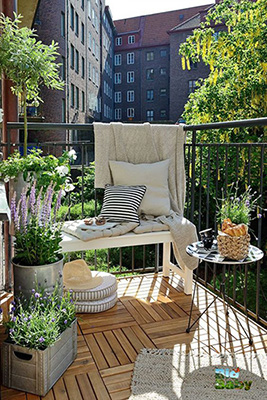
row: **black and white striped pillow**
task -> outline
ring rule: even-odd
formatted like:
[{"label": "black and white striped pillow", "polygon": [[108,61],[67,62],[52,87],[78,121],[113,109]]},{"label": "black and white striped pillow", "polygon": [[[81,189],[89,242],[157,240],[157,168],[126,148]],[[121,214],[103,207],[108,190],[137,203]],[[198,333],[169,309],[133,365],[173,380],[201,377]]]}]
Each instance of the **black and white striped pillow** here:
[{"label": "black and white striped pillow", "polygon": [[120,185],[116,186],[106,185],[105,188],[104,199],[102,208],[100,216],[105,218],[109,221],[120,222],[134,222],[139,223],[138,210],[144,195],[146,191],[146,186],[141,185],[135,186],[122,186]]}]

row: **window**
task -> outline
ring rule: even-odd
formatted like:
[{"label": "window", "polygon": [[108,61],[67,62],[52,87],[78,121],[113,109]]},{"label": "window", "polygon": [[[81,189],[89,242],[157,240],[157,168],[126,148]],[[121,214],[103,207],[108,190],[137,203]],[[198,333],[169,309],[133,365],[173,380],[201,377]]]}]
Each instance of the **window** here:
[{"label": "window", "polygon": [[75,13],[75,32],[76,36],[79,36],[79,17],[77,13]]},{"label": "window", "polygon": [[70,57],[70,66],[73,70],[74,68],[74,47],[75,46],[71,45],[70,54],[71,52]]},{"label": "window", "polygon": [[134,35],[130,35],[129,37],[128,35],[128,44],[132,44],[135,43],[135,36]]},{"label": "window", "polygon": [[127,53],[127,64],[134,64],[134,53]]},{"label": "window", "polygon": [[65,81],[66,77],[66,60],[64,56],[62,56],[62,60],[60,68],[60,75],[62,80]]},{"label": "window", "polygon": [[74,30],[74,8],[71,4],[70,11],[70,25],[72,30]]},{"label": "window", "polygon": [[135,79],[133,78],[135,78],[134,73],[134,71],[128,71],[127,74],[127,83],[133,83]]},{"label": "window", "polygon": [[134,108],[127,108],[127,117],[129,118],[133,118],[134,116],[134,110],[135,112]]},{"label": "window", "polygon": [[71,96],[71,102],[70,100],[71,104],[71,107],[74,107],[74,86],[75,85],[71,84],[71,94],[70,98]]},{"label": "window", "polygon": [[196,82],[198,81],[194,80],[189,80],[189,93],[195,92],[194,91],[196,87]]},{"label": "window", "polygon": [[88,68],[88,77],[91,81],[91,64],[89,61]]},{"label": "window", "polygon": [[160,118],[166,118],[167,116],[167,112],[164,108],[163,110],[160,110]]},{"label": "window", "polygon": [[160,96],[166,96],[167,94],[167,89],[166,88],[162,88],[161,90],[160,88]]},{"label": "window", "polygon": [[64,37],[65,37],[65,13],[61,12],[61,36]]},{"label": "window", "polygon": [[76,87],[76,109],[79,109],[79,89],[80,88]]},{"label": "window", "polygon": [[79,73],[79,53],[77,49],[75,52],[75,72],[78,73]]},{"label": "window", "polygon": [[95,24],[96,32],[98,32],[99,31],[99,27],[98,18],[95,12]]},{"label": "window", "polygon": [[81,23],[81,40],[82,44],[84,44],[85,36],[85,28],[83,23]]},{"label": "window", "polygon": [[81,111],[84,112],[85,112],[85,94],[83,90],[82,93],[82,107]]},{"label": "window", "polygon": [[66,121],[66,100],[64,99],[62,99],[62,116],[61,120],[62,118],[62,123],[65,123]]},{"label": "window", "polygon": [[114,59],[114,63],[116,67],[117,66],[121,65],[122,61],[122,57],[121,54],[116,54]]},{"label": "window", "polygon": [[151,61],[154,60],[154,52],[152,51],[148,52],[146,54],[146,59],[147,61]]},{"label": "window", "polygon": [[147,98],[146,96],[147,100],[148,101],[153,101],[154,99],[154,90],[147,90]]},{"label": "window", "polygon": [[121,91],[117,91],[119,92],[115,92],[115,103],[121,103],[122,99],[122,95]]},{"label": "window", "polygon": [[184,19],[184,15],[182,14],[179,15],[179,20],[182,21]]},{"label": "window", "polygon": [[95,11],[93,7],[92,10],[92,25],[95,26]]},{"label": "window", "polygon": [[88,41],[88,46],[91,51],[92,45],[92,34],[93,33],[89,32]]},{"label": "window", "polygon": [[95,79],[97,88],[99,85],[99,73],[97,69],[96,70],[96,76]]},{"label": "window", "polygon": [[97,61],[99,58],[99,48],[98,44],[95,44],[95,54]]},{"label": "window", "polygon": [[92,44],[92,52],[94,56],[95,54],[95,40],[93,37]]},{"label": "window", "polygon": [[147,110],[146,115],[147,113],[147,121],[153,121],[154,119],[154,110]]},{"label": "window", "polygon": [[82,58],[81,71],[81,75],[83,79],[85,76],[85,60],[83,56]]},{"label": "window", "polygon": [[122,73],[115,73],[115,77],[114,81],[115,79],[115,84],[121,84],[122,83],[121,74]]},{"label": "window", "polygon": [[116,44],[117,46],[121,46],[122,44],[122,37],[117,37],[116,40]]},{"label": "window", "polygon": [[92,72],[92,80],[95,85],[95,67],[93,67]]},{"label": "window", "polygon": [[132,90],[128,91],[127,92],[127,102],[134,102],[134,91]]},{"label": "window", "polygon": [[85,1],[83,0],[81,0],[81,8],[84,10]]},{"label": "window", "polygon": [[87,0],[88,10],[88,16],[90,20],[91,18],[92,8],[91,4],[91,0]]},{"label": "window", "polygon": [[122,110],[120,109],[115,109],[115,120],[120,120],[122,117]]},{"label": "window", "polygon": [[167,74],[167,70],[164,66],[164,68],[160,68],[160,75],[166,75]]},{"label": "window", "polygon": [[153,80],[154,78],[154,69],[152,68],[148,69],[146,71],[146,79],[149,80]]},{"label": "window", "polygon": [[166,57],[167,55],[167,50],[161,50],[160,53],[161,58],[162,57]]}]

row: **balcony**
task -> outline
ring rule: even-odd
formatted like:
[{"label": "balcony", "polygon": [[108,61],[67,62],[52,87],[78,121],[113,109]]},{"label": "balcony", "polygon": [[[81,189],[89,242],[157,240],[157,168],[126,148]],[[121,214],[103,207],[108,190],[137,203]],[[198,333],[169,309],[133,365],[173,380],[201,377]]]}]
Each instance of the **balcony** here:
[{"label": "balcony", "polygon": [[[119,300],[116,306],[104,313],[79,315],[78,350],[78,357],[45,398],[51,400],[64,399],[129,399],[131,376],[135,359],[141,348],[176,348],[187,351],[192,348],[211,355],[223,352],[240,354],[254,352],[259,354],[267,351],[266,268],[266,255],[263,262],[254,263],[240,271],[237,266],[221,267],[215,264],[203,263],[199,267],[193,311],[193,319],[201,314],[219,292],[218,287],[225,272],[230,279],[226,291],[227,299],[235,308],[235,313],[231,311],[225,318],[226,303],[221,299],[213,304],[194,327],[190,333],[186,333],[192,297],[183,294],[183,281],[174,274],[164,279],[161,272],[162,256],[162,244],[148,246],[92,252],[85,255],[95,269],[104,269],[118,275],[119,291]],[[240,129],[267,126],[267,117],[259,120],[245,121],[236,121],[198,126],[187,126],[189,140],[185,147],[185,156],[187,180],[187,192],[185,216],[196,224],[198,230],[210,227],[216,228],[216,199],[220,198],[220,190],[241,177],[261,195],[260,206],[266,209],[266,200],[263,196],[266,191],[266,173],[263,168],[266,163],[266,143],[261,135],[251,143],[247,141],[234,143],[227,141],[213,142],[213,134],[217,128],[223,133],[225,129]],[[65,130],[67,140],[61,142],[29,143],[29,146],[37,146],[43,149],[45,153],[60,154],[62,150],[74,148],[78,154],[76,164],[72,166],[73,179],[81,176],[81,214],[83,218],[87,193],[84,181],[87,166],[94,160],[94,147],[92,125],[60,124],[41,124],[31,123],[28,128],[34,131],[48,131]],[[266,222],[264,217],[253,222],[255,237],[252,241],[258,247],[266,250]],[[1,387],[4,399],[29,398],[23,393]],[[12,286],[12,272],[6,262],[4,280],[5,288]],[[246,330],[250,331],[253,337],[253,346],[249,345],[248,340],[237,321],[237,315]],[[22,129],[22,125],[9,123],[9,129]],[[101,193],[97,192],[93,195],[96,202],[101,202]],[[9,150],[19,144],[1,143]],[[206,140],[199,140],[199,132],[206,132]],[[0,340],[5,339],[2,328]]]}]

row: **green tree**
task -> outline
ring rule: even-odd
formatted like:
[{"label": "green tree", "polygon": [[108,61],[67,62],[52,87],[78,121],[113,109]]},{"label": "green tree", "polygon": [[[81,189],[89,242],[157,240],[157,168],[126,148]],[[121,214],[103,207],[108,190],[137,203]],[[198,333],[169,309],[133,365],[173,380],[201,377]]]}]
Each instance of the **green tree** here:
[{"label": "green tree", "polygon": [[[210,73],[207,78],[199,82],[199,86],[195,92],[191,94],[185,108],[183,116],[188,123],[203,123],[229,120],[254,118],[266,116],[267,112],[267,21],[267,0],[259,0],[255,2],[247,0],[236,1],[230,0],[224,0],[209,11],[205,21],[180,47],[182,67],[190,69],[190,59],[194,62],[202,61],[210,67]],[[224,23],[226,27],[225,31],[221,28]]]},{"label": "green tree", "polygon": [[49,46],[44,44],[40,41],[37,41],[35,31],[26,27],[18,28],[21,22],[22,16],[14,14],[14,20],[13,20],[1,13],[0,20],[0,29],[1,33],[0,40],[0,73],[4,74],[6,78],[12,80],[12,91],[15,95],[20,97],[22,106],[24,111],[24,156],[27,156],[27,140],[28,136],[27,123],[27,104],[30,103],[38,106],[41,100],[40,95],[40,90],[42,85],[54,89],[63,89],[64,85],[59,76],[59,65],[55,62],[58,55],[58,45],[53,41]]}]

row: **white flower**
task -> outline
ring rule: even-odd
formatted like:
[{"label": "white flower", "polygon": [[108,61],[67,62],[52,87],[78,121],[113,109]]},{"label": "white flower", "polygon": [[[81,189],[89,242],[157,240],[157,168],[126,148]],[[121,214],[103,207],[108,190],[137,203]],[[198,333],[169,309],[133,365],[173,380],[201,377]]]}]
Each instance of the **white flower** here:
[{"label": "white flower", "polygon": [[75,187],[74,186],[73,184],[69,183],[68,182],[65,186],[65,191],[68,192],[73,191]]},{"label": "white flower", "polygon": [[61,177],[62,177],[68,174],[69,170],[67,167],[63,165],[64,166],[59,166],[55,168],[55,169]]},{"label": "white flower", "polygon": [[3,111],[0,107],[0,124],[3,120]]},{"label": "white flower", "polygon": [[8,183],[10,178],[11,177],[7,176],[4,178],[4,182],[7,183]]},{"label": "white flower", "polygon": [[76,151],[73,149],[69,151],[68,154],[69,158],[70,158],[74,160],[78,159],[77,158]]}]

